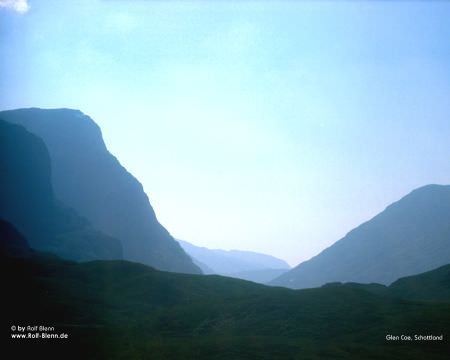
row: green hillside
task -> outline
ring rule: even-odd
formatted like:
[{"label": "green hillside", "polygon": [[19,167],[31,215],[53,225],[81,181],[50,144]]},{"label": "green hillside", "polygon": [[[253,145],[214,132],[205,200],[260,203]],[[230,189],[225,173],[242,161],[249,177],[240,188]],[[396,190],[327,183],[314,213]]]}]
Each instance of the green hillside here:
[{"label": "green hillside", "polygon": [[[67,340],[56,339],[36,341],[16,338],[11,344],[16,352],[30,346],[50,356],[61,350],[66,357],[112,359],[320,359],[446,359],[450,349],[448,339],[450,331],[450,302],[423,302],[394,298],[387,287],[375,294],[372,286],[353,284],[325,286],[317,289],[297,290],[264,286],[249,282],[212,275],[208,276],[178,274],[158,271],[146,266],[124,261],[97,261],[86,263],[67,262],[42,253],[31,258],[4,258],[1,263],[2,282],[6,287],[5,316],[10,324],[40,324],[54,326],[58,332],[66,332],[71,337]],[[388,335],[425,334],[444,335],[444,340],[435,342],[403,341],[389,342],[384,339]],[[408,281],[415,282],[412,276]]]},{"label": "green hillside", "polygon": [[440,301],[450,302],[450,265],[446,265],[432,271],[415,276],[406,277],[398,280],[389,286],[389,290],[392,295],[408,299]]}]

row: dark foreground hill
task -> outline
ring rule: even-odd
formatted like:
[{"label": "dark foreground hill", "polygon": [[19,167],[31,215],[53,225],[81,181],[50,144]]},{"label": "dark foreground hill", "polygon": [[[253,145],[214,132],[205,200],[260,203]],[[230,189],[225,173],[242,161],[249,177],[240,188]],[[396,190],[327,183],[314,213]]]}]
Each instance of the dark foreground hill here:
[{"label": "dark foreground hill", "polygon": [[[27,258],[3,258],[1,262],[0,280],[3,288],[3,316],[12,353],[18,358],[23,350],[32,351],[43,359],[62,355],[66,358],[179,360],[283,359],[447,359],[449,351],[450,321],[450,299],[415,301],[406,299],[382,285],[363,285],[355,284],[331,285],[316,289],[298,290],[265,286],[241,280],[212,275],[204,276],[161,272],[140,264],[123,261],[100,261],[81,263],[62,261],[54,257],[36,254]],[[30,326],[39,325],[55,327],[49,331],[24,330],[25,335],[38,333],[68,334],[68,339],[12,339],[10,335],[22,333],[10,330],[11,325]],[[423,277],[434,278],[433,282],[448,288],[450,265],[436,271],[417,277],[419,284]],[[431,335],[442,336],[442,340],[416,341],[403,340],[387,341],[386,335]],[[414,277],[409,279],[409,290],[404,293],[416,299]]]},{"label": "dark foreground hill", "polygon": [[116,259],[122,259],[122,249],[119,241],[94,229],[88,221],[55,199],[51,183],[51,164],[47,149],[41,139],[25,130],[22,126],[16,125],[0,120],[0,218],[6,220],[17,228],[27,239],[31,247],[39,250],[52,252],[64,258],[75,260]]},{"label": "dark foreground hill", "polygon": [[415,190],[397,202],[389,206],[382,212],[370,220],[351,231],[343,238],[311,259],[302,263],[273,281],[272,284],[296,288],[306,288],[320,286],[326,283],[338,281],[343,282],[376,283],[389,284],[401,277],[412,275],[427,271],[450,262],[450,185],[429,185]]},{"label": "dark foreground hill", "polygon": [[49,151],[52,164],[52,181],[56,197],[91,222],[95,228],[119,240],[122,245],[124,259],[147,264],[162,270],[191,273],[200,273],[200,270],[167,231],[158,221],[141,184],[132,176],[106,148],[100,129],[92,119],[77,110],[63,109],[48,110],[33,108],[0,112],[0,118],[13,123],[22,125],[30,132],[42,138]]}]

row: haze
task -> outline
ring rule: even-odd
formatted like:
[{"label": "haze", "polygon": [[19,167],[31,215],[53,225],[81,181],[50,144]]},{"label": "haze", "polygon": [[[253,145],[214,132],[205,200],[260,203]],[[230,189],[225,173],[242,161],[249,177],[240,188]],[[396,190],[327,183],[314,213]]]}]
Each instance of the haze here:
[{"label": "haze", "polygon": [[254,250],[277,256],[294,265],[314,255],[415,188],[432,183],[449,184],[450,156],[450,47],[450,2],[270,2],[199,1],[195,2],[123,1],[8,1],[0,0],[0,108],[38,107],[49,108],[69,107],[79,109],[90,116],[101,126],[107,147],[143,185],[161,223],[177,238],[211,248]]}]

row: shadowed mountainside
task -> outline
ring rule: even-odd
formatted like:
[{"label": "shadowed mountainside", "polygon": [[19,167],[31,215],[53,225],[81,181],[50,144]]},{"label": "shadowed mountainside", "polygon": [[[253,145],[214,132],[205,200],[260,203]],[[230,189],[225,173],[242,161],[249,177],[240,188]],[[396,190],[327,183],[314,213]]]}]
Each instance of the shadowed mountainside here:
[{"label": "shadowed mountainside", "polygon": [[42,138],[48,149],[52,163],[52,181],[56,197],[90,221],[95,228],[119,240],[123,246],[123,258],[150,265],[162,270],[191,273],[200,273],[200,270],[167,231],[158,221],[141,184],[124,168],[114,156],[109,153],[103,141],[100,128],[87,116],[77,110],[63,109],[48,110],[33,108],[5,111],[0,112],[0,117],[10,122],[22,125],[29,131]]},{"label": "shadowed mountainside", "polygon": [[52,252],[64,258],[76,260],[111,259],[122,259],[122,250],[119,241],[92,228],[87,220],[77,215],[73,210],[66,207],[54,198],[51,182],[51,164],[47,150],[41,139],[30,133],[21,126],[16,125],[0,120],[0,217],[12,224],[27,238],[31,247],[39,250]]},{"label": "shadowed mountainside", "polygon": [[32,251],[29,246],[27,240],[17,230],[13,225],[1,219],[0,220],[0,256],[7,257],[11,256],[14,257],[18,257],[27,256],[31,255]]},{"label": "shadowed mountainside", "polygon": [[290,271],[271,282],[271,284],[295,288],[308,288],[315,287],[331,282],[349,282],[389,284],[401,277],[412,275],[427,271],[450,262],[450,185],[428,185],[415,190],[398,201],[389,206],[382,212],[370,220],[350,232],[343,238],[311,259],[302,263]]}]

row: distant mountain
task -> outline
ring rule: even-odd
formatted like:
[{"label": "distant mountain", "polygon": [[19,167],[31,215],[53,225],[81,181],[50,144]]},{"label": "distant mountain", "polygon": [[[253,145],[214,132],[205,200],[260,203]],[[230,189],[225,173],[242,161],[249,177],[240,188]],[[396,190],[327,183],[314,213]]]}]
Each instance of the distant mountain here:
[{"label": "distant mountain", "polygon": [[249,251],[231,250],[230,251],[215,249],[210,249],[203,247],[196,246],[186,241],[178,240],[185,251],[191,256],[193,260],[202,270],[206,274],[219,274],[253,281],[263,283],[271,280],[278,276],[282,273],[290,269],[289,265],[285,261],[269,255]]},{"label": "distant mountain", "polygon": [[[54,253],[66,259],[81,260],[108,259],[122,259],[122,250],[119,241],[92,228],[88,221],[78,215],[55,199],[51,183],[51,164],[47,149],[41,139],[25,130],[22,126],[16,125],[0,120],[0,218],[10,223],[26,237],[31,248]],[[22,238],[3,222],[2,227],[3,232],[16,239]]]},{"label": "distant mountain", "polygon": [[413,191],[405,197],[389,206],[382,212],[370,220],[350,232],[343,238],[311,259],[302,263],[293,269],[274,280],[270,284],[297,288],[307,288],[316,287],[331,282],[349,282],[389,284],[401,277],[408,276],[431,270],[439,266],[450,263],[450,185],[428,185]]},{"label": "distant mountain", "polygon": [[162,270],[191,273],[200,273],[200,270],[167,231],[158,221],[141,184],[131,175],[107,149],[102,138],[101,130],[92,119],[77,110],[63,109],[47,110],[32,108],[0,112],[0,117],[10,122],[22,125],[29,131],[43,139],[49,151],[52,164],[52,179],[56,197],[90,221],[95,228],[119,240],[122,245],[124,259],[147,264]]},{"label": "distant mountain", "polygon": [[285,273],[290,269],[276,269],[269,268],[265,269],[255,270],[250,270],[232,273],[227,275],[236,278],[255,282],[263,284],[266,284]]}]

